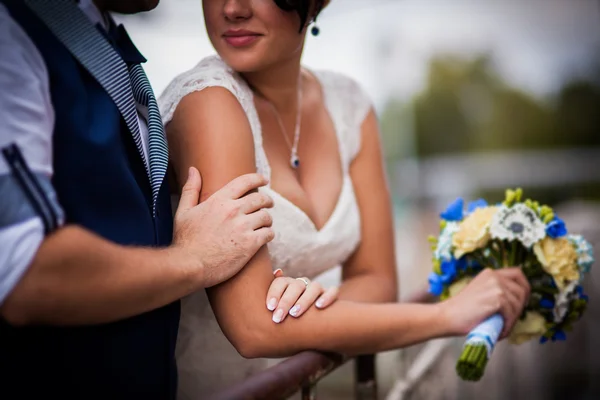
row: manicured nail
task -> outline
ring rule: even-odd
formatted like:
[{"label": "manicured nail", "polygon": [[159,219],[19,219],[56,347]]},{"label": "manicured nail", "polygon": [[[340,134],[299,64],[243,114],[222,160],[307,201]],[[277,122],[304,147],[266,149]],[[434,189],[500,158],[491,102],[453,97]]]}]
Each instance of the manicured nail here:
[{"label": "manicured nail", "polygon": [[324,299],[320,298],[320,300],[319,298],[315,304],[317,308],[321,308],[323,307],[325,302]]},{"label": "manicured nail", "polygon": [[277,300],[276,298],[272,298],[268,301],[267,308],[271,311],[275,310],[275,309],[277,305]]},{"label": "manicured nail", "polygon": [[300,306],[298,305],[296,305],[290,309],[289,313],[294,317],[298,316],[300,310]]},{"label": "manicured nail", "polygon": [[283,272],[282,269],[279,268],[277,269],[273,272],[273,274],[275,277],[279,272]]},{"label": "manicured nail", "polygon": [[284,311],[282,309],[278,309],[274,314],[272,320],[276,323],[280,323],[282,320],[284,315]]}]

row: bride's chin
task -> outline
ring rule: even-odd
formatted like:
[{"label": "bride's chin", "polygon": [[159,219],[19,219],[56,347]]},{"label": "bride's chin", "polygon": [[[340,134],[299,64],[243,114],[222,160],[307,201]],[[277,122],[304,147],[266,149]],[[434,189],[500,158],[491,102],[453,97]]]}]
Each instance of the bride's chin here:
[{"label": "bride's chin", "polygon": [[225,62],[228,66],[238,73],[252,73],[260,71],[265,69],[265,62],[255,55],[235,55],[237,56],[221,57]]}]

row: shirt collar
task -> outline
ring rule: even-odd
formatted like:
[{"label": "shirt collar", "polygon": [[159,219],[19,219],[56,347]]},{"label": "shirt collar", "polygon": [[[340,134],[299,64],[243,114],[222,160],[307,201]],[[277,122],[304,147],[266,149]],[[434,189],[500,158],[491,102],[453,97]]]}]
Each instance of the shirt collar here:
[{"label": "shirt collar", "polygon": [[94,25],[99,24],[106,30],[108,26],[107,17],[106,15],[102,13],[94,3],[93,0],[80,0],[78,5],[80,9],[88,18]]}]

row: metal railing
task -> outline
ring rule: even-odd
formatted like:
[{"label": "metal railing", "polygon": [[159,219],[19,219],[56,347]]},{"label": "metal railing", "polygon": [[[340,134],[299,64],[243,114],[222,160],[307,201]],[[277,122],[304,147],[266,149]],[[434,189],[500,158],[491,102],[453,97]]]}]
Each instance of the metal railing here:
[{"label": "metal railing", "polygon": [[[346,357],[338,354],[309,351],[305,351],[289,358],[276,365],[264,370],[233,386],[212,396],[210,400],[242,400],[285,399],[300,391],[302,400],[311,400],[316,399],[315,387],[320,380],[350,360],[355,360],[355,399],[360,400],[373,400],[377,399],[375,355],[364,355],[353,358]],[[433,298],[425,289],[405,299],[405,302],[418,303],[432,302]]]}]

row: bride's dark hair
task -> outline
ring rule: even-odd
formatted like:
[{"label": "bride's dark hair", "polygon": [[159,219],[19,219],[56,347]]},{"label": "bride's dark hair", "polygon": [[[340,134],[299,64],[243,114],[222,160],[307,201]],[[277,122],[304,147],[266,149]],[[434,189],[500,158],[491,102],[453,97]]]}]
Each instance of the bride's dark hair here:
[{"label": "bride's dark hair", "polygon": [[277,6],[283,10],[288,11],[293,11],[297,12],[300,17],[301,22],[300,27],[300,32],[305,27],[309,18],[315,19],[323,7],[324,3],[324,0],[274,0]]}]

